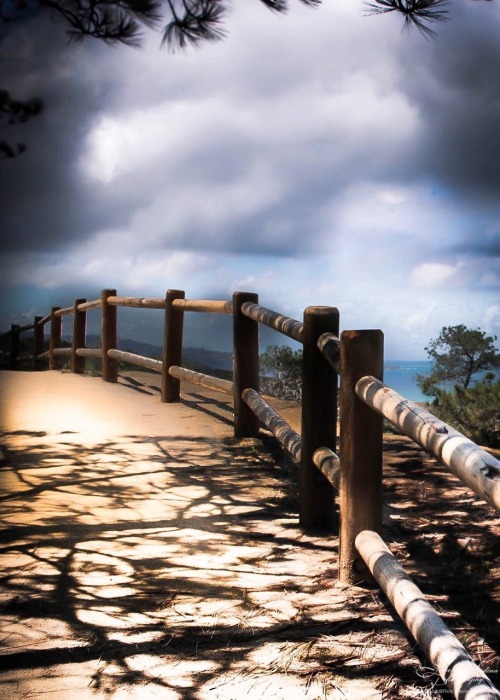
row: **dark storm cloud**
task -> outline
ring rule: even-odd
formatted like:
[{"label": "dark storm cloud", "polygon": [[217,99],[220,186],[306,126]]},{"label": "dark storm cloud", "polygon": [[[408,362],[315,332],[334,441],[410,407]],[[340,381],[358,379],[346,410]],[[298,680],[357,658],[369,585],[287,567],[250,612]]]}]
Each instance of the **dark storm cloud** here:
[{"label": "dark storm cloud", "polygon": [[[493,207],[500,187],[500,114],[498,17],[493,23],[486,14],[468,15],[460,10],[434,41],[428,43],[413,36],[400,38],[396,25],[351,14],[344,14],[331,27],[309,11],[299,17],[305,28],[299,33],[281,17],[278,25],[258,6],[252,42],[232,44],[180,59],[150,51],[115,50],[92,41],[68,46],[62,27],[36,18],[26,25],[13,27],[0,44],[0,83],[20,97],[41,96],[47,105],[43,115],[5,136],[27,142],[28,150],[22,157],[1,164],[3,246],[11,250],[60,251],[94,239],[105,253],[107,231],[122,241],[120,253],[147,244],[151,250],[176,249],[290,256],[326,249],[332,237],[342,235],[328,219],[345,190],[359,182],[438,185],[461,197],[461,203],[482,199]],[[89,153],[89,137],[104,116],[115,130],[114,156],[97,147],[92,177],[82,171],[82,157]],[[272,43],[264,35],[278,29]],[[474,238],[472,225],[462,237]]]},{"label": "dark storm cloud", "polygon": [[[409,168],[400,158],[401,139],[393,133],[373,138],[368,121],[351,127],[368,115],[378,98],[370,93],[359,114],[351,121],[346,113],[356,96],[342,73],[355,64],[352,50],[328,67],[318,54],[318,84],[308,73],[315,38],[297,43],[283,30],[272,55],[263,33],[254,37],[255,46],[231,47],[229,55],[208,53],[208,68],[202,55],[181,62],[156,54],[154,70],[147,72],[148,63],[143,53],[119,52],[93,42],[68,46],[62,28],[36,18],[24,26],[16,26],[2,43],[1,82],[21,96],[40,95],[47,105],[44,114],[22,129],[11,131],[10,138],[25,140],[29,149],[19,160],[2,164],[0,175],[6,204],[3,211],[3,244],[13,250],[62,250],[105,230],[132,231],[135,236],[145,236],[151,246],[173,245],[189,250],[221,250],[289,255],[308,248],[313,229],[342,188],[358,178],[398,177]],[[82,176],[80,161],[92,123],[108,112],[120,123],[137,107],[155,108],[161,99],[185,102],[187,125],[177,125],[182,148],[174,152],[158,144],[158,156],[145,163],[138,158],[135,169],[116,175],[111,183]],[[148,124],[135,126],[134,145],[148,139]],[[257,15],[268,33],[270,18],[259,6]],[[204,111],[220,101],[209,127]],[[172,128],[169,109],[164,112],[163,132]],[[391,98],[382,109],[385,119],[391,114]],[[161,80],[162,64],[172,67]],[[268,172],[254,172],[260,162]],[[332,54],[344,50],[342,41]],[[154,202],[156,198],[164,202],[163,209]],[[321,249],[321,231],[315,241]],[[324,29],[324,44],[331,44]],[[195,217],[197,207],[205,216]],[[323,110],[332,114],[321,118]],[[184,211],[178,211],[182,199]]]},{"label": "dark storm cloud", "polygon": [[[188,297],[228,298],[234,289],[258,290],[262,303],[298,318],[310,303],[339,305],[346,328],[382,327],[397,357],[415,357],[444,324],[464,323],[496,333],[499,324],[498,289],[499,176],[500,14],[496,3],[451,2],[452,21],[440,27],[437,39],[429,42],[416,33],[402,35],[400,17],[364,18],[361,0],[336,0],[313,12],[296,2],[287,17],[277,17],[255,0],[233,4],[227,41],[178,56],[159,51],[159,34],[150,34],[142,50],[109,47],[92,40],[68,47],[63,27],[36,18],[22,26],[14,24],[0,41],[0,85],[18,98],[43,97],[45,113],[18,129],[4,129],[1,138],[26,142],[28,151],[16,160],[0,161],[1,235],[0,281],[5,312],[1,327],[17,320],[12,313],[46,313],[52,303],[69,305],[76,296],[96,297],[102,287],[116,287],[120,294],[159,296],[169,287],[185,289]],[[133,315],[123,317],[120,333],[140,338],[148,332]],[[199,344],[217,336],[218,328],[198,332]]]},{"label": "dark storm cloud", "polygon": [[425,125],[419,169],[453,190],[460,196],[480,201],[481,206],[498,205],[500,189],[500,50],[500,12],[495,4],[453,3],[451,15],[452,21],[440,29],[437,39],[429,43],[427,50],[415,61],[415,54],[402,55],[404,70],[401,76],[403,88],[418,107]]},{"label": "dark storm cloud", "polygon": [[88,191],[76,172],[75,165],[81,150],[83,137],[97,110],[105,106],[111,95],[111,81],[103,79],[96,80],[93,70],[89,68],[89,57],[94,54],[92,63],[95,70],[105,47],[89,43],[85,45],[69,44],[61,27],[52,23],[42,16],[37,16],[26,22],[9,26],[0,40],[0,85],[18,99],[27,99],[34,96],[40,97],[45,105],[42,114],[25,124],[4,129],[1,137],[12,143],[23,141],[27,147],[26,153],[15,159],[2,161],[0,168],[0,185],[2,193],[2,246],[12,250],[51,250],[62,247],[91,231],[98,214],[92,203],[92,193]]},{"label": "dark storm cloud", "polygon": [[450,252],[458,254],[468,253],[485,258],[498,258],[500,267],[500,230],[496,230],[493,234],[488,234],[480,230],[476,231],[476,236],[472,235],[465,240],[461,241],[457,244],[450,246]]}]

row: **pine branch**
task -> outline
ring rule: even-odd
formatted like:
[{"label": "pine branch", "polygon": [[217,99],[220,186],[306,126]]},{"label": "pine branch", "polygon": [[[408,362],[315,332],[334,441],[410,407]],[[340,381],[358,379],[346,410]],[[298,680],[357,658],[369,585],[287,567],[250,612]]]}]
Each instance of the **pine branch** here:
[{"label": "pine branch", "polygon": [[205,41],[217,41],[222,39],[227,35],[222,27],[225,13],[224,3],[220,0],[183,0],[179,2],[172,0],[167,0],[171,15],[171,19],[163,30],[162,45],[167,44],[172,51],[184,49],[190,45],[196,46]]},{"label": "pine branch", "polygon": [[433,36],[437,33],[428,24],[436,22],[444,22],[448,20],[446,5],[450,4],[448,0],[372,0],[374,1],[365,3],[369,15],[384,14],[392,12],[398,12],[402,14],[404,18],[404,28],[408,29],[415,27],[426,36]]},{"label": "pine branch", "polygon": [[81,41],[87,37],[97,38],[109,43],[121,43],[132,46],[139,46],[141,42],[141,25],[152,27],[157,26],[161,19],[161,0],[39,0],[39,6],[49,8],[55,18],[61,18],[68,26],[67,33],[73,41]]},{"label": "pine branch", "polygon": [[8,91],[2,89],[0,92],[0,126],[3,127],[25,122],[41,113],[43,109],[43,101],[38,98],[32,98],[26,101],[17,100],[13,99]]},{"label": "pine branch", "polygon": [[[25,122],[41,113],[43,109],[43,101],[38,98],[32,98],[26,101],[17,100],[13,99],[8,91],[2,89],[0,92],[0,127],[6,127]],[[17,142],[15,145],[5,141],[0,141],[0,159],[10,159],[15,158],[26,150],[26,144]]]},{"label": "pine branch", "polygon": [[[172,51],[186,48],[191,45],[196,46],[205,41],[217,41],[223,39],[226,35],[223,25],[227,4],[226,0],[166,0],[170,12],[171,18],[163,30],[162,46],[167,44]],[[289,9],[289,0],[260,0],[264,5],[274,12],[283,13]],[[323,0],[299,0],[304,4],[310,7],[318,7]]]}]

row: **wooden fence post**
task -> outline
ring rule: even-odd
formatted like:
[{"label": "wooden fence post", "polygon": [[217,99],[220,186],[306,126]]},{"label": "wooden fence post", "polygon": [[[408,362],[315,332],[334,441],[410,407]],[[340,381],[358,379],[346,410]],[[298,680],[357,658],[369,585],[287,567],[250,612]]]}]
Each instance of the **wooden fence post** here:
[{"label": "wooden fence post", "polygon": [[35,316],[34,319],[33,344],[33,368],[35,371],[39,369],[40,363],[38,356],[43,353],[44,335],[44,325],[39,324],[43,317],[41,316]]},{"label": "wooden fence post", "polygon": [[83,373],[85,369],[85,358],[77,355],[75,351],[79,348],[84,348],[86,340],[86,311],[82,311],[78,310],[78,305],[87,301],[85,298],[79,298],[74,300],[73,323],[72,350],[71,359],[71,371],[74,373]]},{"label": "wooden fence post", "polygon": [[304,312],[303,337],[302,402],[301,433],[302,441],[300,475],[300,510],[299,521],[302,528],[323,528],[332,529],[337,526],[337,520],[335,504],[335,489],[313,463],[313,454],[318,447],[327,447],[336,453],[337,395],[338,375],[318,347],[318,340],[323,333],[339,334],[339,313],[336,308],[317,306],[306,308]]},{"label": "wooden fence post", "polygon": [[102,379],[107,382],[117,382],[118,378],[118,364],[116,360],[108,356],[109,349],[116,349],[117,343],[117,307],[107,303],[108,296],[116,296],[116,290],[112,289],[106,289],[101,291],[102,313]]},{"label": "wooden fence post", "polygon": [[58,370],[61,366],[61,358],[55,355],[54,354],[54,350],[61,347],[62,327],[62,316],[55,316],[55,311],[58,311],[61,307],[56,306],[51,308],[51,321],[50,344],[49,369],[52,370]]},{"label": "wooden fence post", "polygon": [[254,293],[236,292],[233,295],[233,386],[234,408],[234,437],[248,437],[257,435],[259,428],[259,420],[252,410],[247,406],[242,397],[243,390],[249,388],[259,392],[259,323],[242,314],[241,307],[246,302],[258,303],[258,295]]},{"label": "wooden fence post", "polygon": [[383,376],[383,333],[379,330],[344,331],[341,336],[340,428],[340,521],[339,580],[344,583],[352,583],[366,569],[355,547],[355,539],[362,530],[382,531],[382,474],[383,418],[360,400],[355,392],[356,383],[361,377],[369,375],[381,380]]},{"label": "wooden fence post", "polygon": [[19,353],[20,339],[19,324],[11,324],[10,335],[11,344],[10,345],[10,355],[9,366],[11,370],[16,369]]},{"label": "wooden fence post", "polygon": [[182,366],[182,360],[183,330],[184,312],[182,309],[175,309],[172,302],[176,299],[185,299],[185,292],[181,290],[168,290],[165,299],[164,333],[163,352],[163,361],[161,395],[161,401],[167,403],[180,401],[180,380],[170,375],[169,372],[171,366]]}]

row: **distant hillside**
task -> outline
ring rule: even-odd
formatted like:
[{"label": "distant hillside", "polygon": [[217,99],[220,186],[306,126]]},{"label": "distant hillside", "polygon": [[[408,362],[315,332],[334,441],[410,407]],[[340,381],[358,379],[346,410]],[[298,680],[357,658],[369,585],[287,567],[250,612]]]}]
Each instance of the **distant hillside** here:
[{"label": "distant hillside", "polygon": [[208,350],[203,348],[185,347],[183,350],[183,361],[186,365],[190,364],[194,366],[206,366],[215,369],[230,371],[232,371],[233,363],[233,357],[232,353],[226,352]]},{"label": "distant hillside", "polygon": [[[183,348],[183,365],[190,366],[196,368],[200,368],[204,367],[229,371],[232,371],[232,353],[208,350],[203,348],[189,347]],[[118,348],[124,351],[157,359],[161,359],[162,355],[162,348],[151,344],[130,339],[124,339],[118,338]],[[100,347],[100,336],[94,335],[88,335],[86,343],[88,347],[92,348]]]}]

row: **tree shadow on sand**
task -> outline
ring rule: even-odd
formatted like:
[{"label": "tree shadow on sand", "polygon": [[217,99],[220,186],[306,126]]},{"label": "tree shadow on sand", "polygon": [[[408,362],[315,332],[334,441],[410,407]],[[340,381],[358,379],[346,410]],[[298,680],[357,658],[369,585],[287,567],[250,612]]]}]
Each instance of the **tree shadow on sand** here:
[{"label": "tree shadow on sand", "polygon": [[498,513],[467,488],[445,467],[424,453],[407,438],[393,438],[385,447],[384,489],[386,506],[385,529],[390,536],[391,547],[417,584],[433,603],[448,625],[497,685],[500,679],[500,546]]},{"label": "tree shadow on sand", "polygon": [[[42,432],[16,431],[2,436],[0,471],[1,536],[0,545],[3,666],[0,688],[7,692],[14,682],[20,693],[43,693],[49,678],[83,697],[85,692],[111,698],[125,687],[140,686],[165,698],[231,698],[246,695],[280,698],[327,695],[343,688],[355,698],[378,688],[382,697],[396,697],[404,691],[426,692],[428,697],[441,697],[434,678],[421,678],[425,663],[382,594],[366,586],[336,588],[338,541],[334,536],[313,537],[300,532],[297,521],[297,474],[270,437],[254,440],[125,435],[88,447],[73,433],[50,436]],[[407,440],[394,438],[387,444],[384,484],[386,497],[385,532],[392,549],[416,581],[438,604],[443,617],[489,671],[496,672],[492,653],[500,651],[499,637],[498,528],[490,510]],[[228,404],[191,391],[183,400],[185,404],[230,422]],[[156,386],[129,380],[130,390],[158,394]]]},{"label": "tree shadow on sand", "polygon": [[287,462],[277,460],[271,440],[228,440],[125,436],[89,447],[78,443],[78,435],[69,433],[56,436],[20,431],[2,436],[0,508],[2,513],[0,598],[3,622],[3,673],[0,682],[5,694],[13,684],[24,694],[69,683],[73,693],[92,693],[109,698],[125,687],[144,686],[166,698],[234,697],[250,693],[265,697],[301,697],[305,689],[323,693],[352,682],[360,691],[397,684],[426,685],[418,676],[419,660],[379,599],[367,588],[335,589],[338,544],[336,537],[309,537],[297,530],[295,477]]}]

